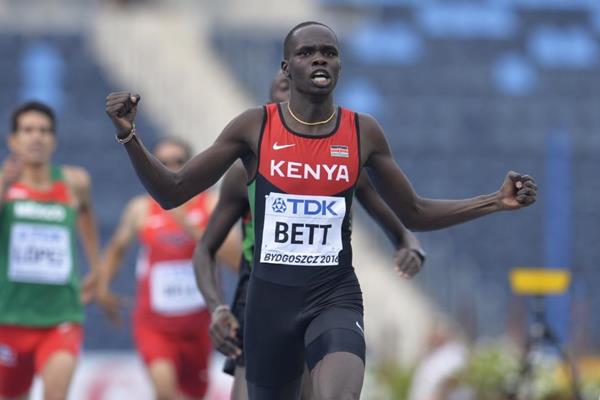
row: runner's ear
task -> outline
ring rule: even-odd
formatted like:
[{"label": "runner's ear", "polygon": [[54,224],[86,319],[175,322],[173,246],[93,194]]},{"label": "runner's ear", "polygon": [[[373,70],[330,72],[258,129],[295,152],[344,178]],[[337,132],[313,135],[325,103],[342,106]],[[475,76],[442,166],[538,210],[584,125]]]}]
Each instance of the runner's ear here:
[{"label": "runner's ear", "polygon": [[287,60],[283,60],[281,63],[281,69],[283,73],[286,77],[286,78],[291,79],[291,77],[289,73],[288,63]]}]

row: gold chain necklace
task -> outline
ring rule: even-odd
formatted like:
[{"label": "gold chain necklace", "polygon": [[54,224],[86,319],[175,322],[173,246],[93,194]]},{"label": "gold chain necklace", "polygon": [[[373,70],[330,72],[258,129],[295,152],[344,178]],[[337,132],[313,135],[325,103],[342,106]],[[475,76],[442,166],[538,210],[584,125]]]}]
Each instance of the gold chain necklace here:
[{"label": "gold chain necklace", "polygon": [[288,102],[287,104],[287,108],[290,114],[295,120],[301,124],[309,126],[312,126],[325,124],[331,121],[335,115],[336,113],[336,108],[334,108],[333,112],[330,117],[325,120],[316,122],[306,122],[297,117],[292,111]]}]

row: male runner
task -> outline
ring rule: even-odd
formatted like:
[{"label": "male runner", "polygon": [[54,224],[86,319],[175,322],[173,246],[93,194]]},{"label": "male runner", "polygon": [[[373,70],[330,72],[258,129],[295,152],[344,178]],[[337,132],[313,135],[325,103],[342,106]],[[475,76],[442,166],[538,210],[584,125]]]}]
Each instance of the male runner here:
[{"label": "male runner", "polygon": [[432,200],[419,197],[402,171],[395,162],[382,129],[373,117],[335,106],[333,96],[340,70],[339,46],[335,33],[322,23],[308,22],[295,26],[285,38],[282,69],[290,81],[290,102],[249,109],[230,122],[212,146],[192,159],[178,173],[167,170],[144,147],[133,126],[139,96],[124,92],[109,94],[105,109],[117,129],[117,137],[125,146],[136,172],[151,195],[165,208],[173,208],[213,185],[237,158],[241,158],[251,182],[247,190],[253,217],[256,244],[252,274],[248,291],[245,334],[246,375],[250,399],[297,399],[305,359],[311,372],[314,395],[319,399],[359,399],[364,373],[365,346],[362,319],[362,294],[352,267],[350,213],[353,192],[362,167],[368,167],[384,200],[409,229],[440,229],[499,211],[519,209],[535,202],[537,188],[531,177],[509,172],[499,190],[490,194],[462,200]]},{"label": "male runner", "polygon": [[[211,317],[203,298],[196,287],[191,260],[196,241],[201,237],[216,200],[209,192],[204,192],[178,208],[166,212],[148,195],[138,196],[131,200],[125,209],[118,227],[106,248],[99,276],[97,301],[112,320],[119,320],[120,299],[110,291],[110,283],[122,264],[125,253],[137,235],[143,247],[138,258],[137,273],[138,282],[136,307],[134,314],[134,335],[137,348],[146,365],[158,399],[203,399],[207,391],[208,366],[212,348],[208,332]],[[173,138],[163,138],[156,146],[153,153],[168,169],[175,171],[182,167],[192,155],[191,148],[183,141]],[[229,240],[219,255],[227,257],[232,266],[238,261],[239,252],[236,240]]]},{"label": "male runner", "polygon": [[[31,102],[22,105],[13,112],[8,144],[11,154],[5,161],[0,176],[0,399],[27,399],[34,374],[39,373],[43,383],[45,399],[65,399],[76,364],[82,338],[83,302],[89,302],[92,298],[98,255],[98,238],[90,194],[90,176],[80,167],[53,165],[51,159],[56,147],[55,118],[53,110],[41,103]],[[81,292],[76,264],[76,247],[75,228],[76,224],[90,267],[90,271]]]},{"label": "male runner", "polygon": [[[232,400],[242,400],[247,398],[247,391],[245,379],[245,365],[243,353],[243,333],[246,296],[254,250],[254,234],[246,186],[247,178],[243,165],[236,162],[225,175],[220,190],[219,200],[210,219],[205,232],[195,249],[194,261],[198,285],[212,314],[210,332],[213,345],[229,358],[225,362],[224,372],[234,376]],[[357,184],[356,197],[383,227],[399,248],[397,252],[398,270],[401,274],[411,276],[420,270],[425,255],[416,237],[406,230],[376,192],[366,176],[361,175]],[[231,309],[224,304],[221,294],[215,260],[215,255],[232,227],[240,219],[242,219],[243,251],[239,271],[239,278]],[[280,69],[271,86],[271,102],[287,101],[289,94],[289,83]],[[302,383],[302,399],[309,399],[312,385],[307,375]]]}]

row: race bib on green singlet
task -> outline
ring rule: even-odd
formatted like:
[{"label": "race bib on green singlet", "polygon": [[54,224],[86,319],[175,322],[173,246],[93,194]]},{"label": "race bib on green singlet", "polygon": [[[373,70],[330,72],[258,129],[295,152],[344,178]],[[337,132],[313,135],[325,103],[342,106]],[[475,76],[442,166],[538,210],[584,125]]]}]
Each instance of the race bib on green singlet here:
[{"label": "race bib on green singlet", "polygon": [[342,226],[346,211],[345,199],[341,197],[296,195],[277,193],[271,193],[266,198],[260,263],[295,265],[337,265],[339,260],[339,253],[343,249],[342,240]]},{"label": "race bib on green singlet", "polygon": [[62,226],[26,223],[16,223],[12,226],[10,234],[8,278],[12,281],[17,282],[61,285],[67,283],[70,277],[73,264],[71,249],[71,241],[69,229]]},{"label": "race bib on green singlet", "polygon": [[150,285],[151,307],[156,312],[165,315],[182,315],[197,311],[205,306],[205,302],[197,287],[195,277],[191,260],[183,260],[179,261],[171,261],[159,262],[152,266],[150,276]]}]

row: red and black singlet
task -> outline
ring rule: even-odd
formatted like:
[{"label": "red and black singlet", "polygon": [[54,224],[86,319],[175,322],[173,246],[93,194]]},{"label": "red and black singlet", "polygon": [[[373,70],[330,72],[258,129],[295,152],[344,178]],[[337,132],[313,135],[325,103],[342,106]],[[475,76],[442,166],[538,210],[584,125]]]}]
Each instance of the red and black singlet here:
[{"label": "red and black singlet", "polygon": [[268,267],[285,266],[316,267],[352,265],[350,214],[353,194],[360,170],[360,155],[357,116],[354,112],[339,107],[335,129],[327,135],[315,137],[294,132],[286,126],[282,116],[281,107],[277,104],[270,104],[265,107],[265,118],[260,140],[258,170],[255,178],[249,186],[249,197],[254,215],[256,247],[254,264],[259,275],[271,275],[267,270],[276,270]]},{"label": "red and black singlet", "polygon": [[[193,271],[192,258],[195,246],[195,240],[181,228],[172,216],[153,200],[148,198],[148,213],[139,232],[139,240],[142,245],[137,264],[137,299],[134,315],[136,324],[142,324],[166,332],[187,332],[202,327],[206,310],[205,303],[196,285]],[[186,218],[191,223],[202,228],[206,226],[209,216],[207,201],[208,196],[203,193],[191,200],[185,207]]]}]

